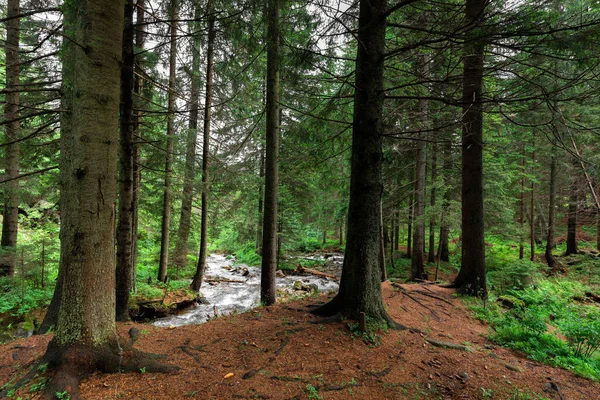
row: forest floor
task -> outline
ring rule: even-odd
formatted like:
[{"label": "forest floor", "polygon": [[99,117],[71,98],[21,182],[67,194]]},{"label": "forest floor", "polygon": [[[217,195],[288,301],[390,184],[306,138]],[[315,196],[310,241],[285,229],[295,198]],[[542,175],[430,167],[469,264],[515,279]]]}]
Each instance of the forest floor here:
[{"label": "forest floor", "polygon": [[[146,324],[123,323],[118,325],[119,333],[127,340],[129,328],[136,327],[140,333],[135,347],[143,351],[169,355],[165,362],[180,367],[178,371],[169,375],[145,372],[124,374],[96,374],[82,381],[81,392],[86,399],[348,399],[583,399],[600,399],[600,384],[576,376],[565,370],[530,361],[517,352],[494,345],[487,340],[488,326],[472,317],[466,305],[452,290],[433,285],[415,284],[393,285],[387,281],[383,286],[383,296],[390,315],[397,321],[422,333],[407,331],[351,332],[352,321],[323,324],[307,311],[327,298],[325,294],[274,306],[258,308],[246,313],[219,318],[200,325],[191,325],[174,328],[160,328]],[[0,346],[0,384],[25,375],[43,353],[51,335],[22,339]],[[13,394],[12,398],[36,398],[43,377],[38,377]],[[438,347],[427,340],[451,343],[463,348]]]}]

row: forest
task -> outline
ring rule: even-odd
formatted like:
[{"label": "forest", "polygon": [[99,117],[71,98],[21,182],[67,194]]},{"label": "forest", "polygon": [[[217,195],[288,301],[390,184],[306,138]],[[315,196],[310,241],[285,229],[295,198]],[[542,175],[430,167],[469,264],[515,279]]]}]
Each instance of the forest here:
[{"label": "forest", "polygon": [[592,399],[600,397],[600,122],[597,115],[600,81],[600,2],[589,0],[492,1],[488,0],[124,0],[0,0],[0,202],[2,206],[0,256],[0,399],[209,398],[339,399],[346,398]]}]

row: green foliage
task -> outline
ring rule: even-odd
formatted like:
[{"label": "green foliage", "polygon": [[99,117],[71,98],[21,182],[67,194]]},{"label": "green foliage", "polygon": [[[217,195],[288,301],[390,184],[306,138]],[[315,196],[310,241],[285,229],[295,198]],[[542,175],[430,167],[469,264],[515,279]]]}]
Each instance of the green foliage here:
[{"label": "green foliage", "polygon": [[318,394],[318,391],[313,385],[309,384],[307,384],[305,388],[306,392],[307,392],[308,398],[310,400],[321,400],[322,398],[323,397]]},{"label": "green foliage", "polygon": [[14,316],[26,315],[33,310],[43,306],[47,306],[51,299],[53,291],[53,286],[48,286],[44,288],[35,287],[31,281],[20,281],[12,278],[4,277],[0,277],[0,292],[2,295],[0,298],[0,314],[8,313]]},{"label": "green foliage", "polygon": [[55,395],[57,399],[62,400],[69,400],[71,399],[71,395],[66,391],[62,391],[64,392],[56,392]]},{"label": "green foliage", "polygon": [[371,347],[376,347],[380,345],[381,339],[382,334],[387,333],[389,328],[387,324],[384,322],[377,321],[369,317],[366,317],[366,330],[361,330],[358,322],[348,322],[347,325],[351,333],[353,338],[360,338],[363,342]]},{"label": "green foliage", "polygon": [[532,285],[543,276],[539,270],[539,264],[523,259],[509,260],[504,262],[497,261],[489,263],[489,270],[487,277],[491,287],[495,289],[499,293],[503,293],[511,289],[523,289]]},{"label": "green foliage", "polygon": [[396,278],[402,280],[410,279],[411,261],[409,258],[404,257],[394,258],[394,268],[391,267],[391,263],[386,263],[387,268],[387,272],[388,278]]},{"label": "green foliage", "polygon": [[576,356],[580,356],[590,358],[594,353],[600,349],[600,311],[596,308],[587,307],[583,310],[572,310],[566,317],[559,321],[559,327],[562,333],[566,336],[569,345]]},{"label": "green foliage", "polygon": [[489,338],[499,344],[524,352],[532,359],[572,370],[577,374],[595,380],[600,380],[600,358],[597,352],[600,347],[600,312],[596,306],[588,305],[574,304],[573,299],[583,295],[588,288],[581,283],[567,280],[544,279],[538,282],[536,287],[530,287],[520,290],[512,289],[500,298],[512,298],[511,304],[515,307],[507,311],[503,309],[494,301],[496,297],[490,296],[490,304],[472,306],[476,317],[488,322],[495,329]]},{"label": "green foliage", "polygon": [[236,258],[236,263],[245,264],[251,266],[261,266],[262,257],[256,253],[256,247],[255,243],[249,242],[244,245],[236,250],[235,250],[234,254]]},{"label": "green foliage", "polygon": [[528,392],[524,392],[518,389],[514,389],[516,390],[510,395],[512,396],[508,399],[511,400],[549,400],[549,398],[535,394],[532,394]]}]

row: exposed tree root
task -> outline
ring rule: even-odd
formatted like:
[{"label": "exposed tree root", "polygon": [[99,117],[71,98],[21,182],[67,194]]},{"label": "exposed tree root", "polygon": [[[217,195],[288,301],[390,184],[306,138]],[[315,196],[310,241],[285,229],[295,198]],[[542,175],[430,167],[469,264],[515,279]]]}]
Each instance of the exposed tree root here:
[{"label": "exposed tree root", "polygon": [[6,386],[4,390],[0,390],[0,399],[6,398],[9,391],[15,391],[19,389],[31,381],[35,377],[38,372],[38,367],[41,363],[38,361],[33,363],[29,372],[15,383],[11,385]]},{"label": "exposed tree root", "polygon": [[[327,317],[320,320],[311,321],[311,323],[318,324],[336,323],[342,321],[347,318],[351,318],[352,314],[350,310],[342,306],[339,296],[335,296],[331,301],[320,306],[310,311],[311,314],[318,316]],[[397,330],[407,330],[418,333],[422,331],[417,329],[408,327],[397,322],[390,317],[387,313],[384,311],[380,313],[379,318],[375,318],[387,323],[389,328]]]},{"label": "exposed tree root", "polygon": [[161,363],[156,360],[165,356],[145,353],[132,348],[125,340],[115,340],[102,346],[95,347],[84,345],[76,345],[65,348],[57,345],[53,340],[49,345],[44,358],[53,372],[50,380],[46,387],[42,398],[48,400],[57,398],[57,394],[69,395],[70,399],[75,400],[81,399],[79,388],[80,381],[95,371],[100,371],[105,373],[128,372],[169,372],[179,369],[178,367]]}]

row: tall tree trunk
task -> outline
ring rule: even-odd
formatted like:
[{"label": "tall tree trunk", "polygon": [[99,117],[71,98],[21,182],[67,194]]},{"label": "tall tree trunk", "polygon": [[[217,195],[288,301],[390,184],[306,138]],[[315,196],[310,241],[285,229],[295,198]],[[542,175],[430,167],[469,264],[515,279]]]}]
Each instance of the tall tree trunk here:
[{"label": "tall tree trunk", "polygon": [[579,197],[578,194],[579,189],[577,172],[578,172],[577,162],[574,160],[570,179],[571,179],[569,197],[567,221],[568,228],[567,233],[566,250],[565,255],[578,254],[577,237],[577,213]]},{"label": "tall tree trunk", "polygon": [[523,259],[524,257],[525,226],[525,175],[525,148],[523,143],[522,153],[521,168],[522,177],[521,178],[520,205],[520,212],[519,221],[521,233],[520,232],[519,249],[519,259]]},{"label": "tall tree trunk", "polygon": [[129,319],[129,296],[131,288],[132,268],[131,252],[132,240],[133,173],[133,134],[134,126],[133,103],[134,77],[134,27],[133,23],[134,7],[133,0],[127,0],[124,7],[124,21],[122,55],[121,80],[120,129],[119,156],[119,211],[116,237],[117,245],[116,270],[116,321],[124,321]]},{"label": "tall tree trunk", "polygon": [[[133,212],[132,217],[132,253],[131,257],[132,263],[132,290],[136,291],[137,269],[138,239],[139,213],[139,196],[141,184],[141,145],[140,147],[142,113],[140,106],[136,116],[134,130],[133,159],[133,169],[132,208]],[[136,21],[137,25],[136,30],[136,46],[139,51],[143,50],[145,43],[145,27],[141,24],[144,22],[145,0],[137,0],[136,9]],[[142,70],[141,66],[142,62],[141,58],[136,55],[137,62],[135,68],[137,70],[134,79],[135,92],[140,99],[143,91],[143,79],[141,78]]]},{"label": "tall tree trunk", "polygon": [[[482,94],[484,50],[485,46],[483,39],[473,37],[465,42],[463,61],[464,71],[463,75],[462,162],[462,263],[460,271],[453,284],[463,292],[487,298],[485,258],[483,190],[483,123]],[[475,27],[480,23],[484,15],[488,0],[466,0],[466,10],[465,21],[468,26]]]},{"label": "tall tree trunk", "polygon": [[333,315],[340,313],[354,319],[359,319],[362,314],[377,321],[385,321],[391,324],[395,324],[386,312],[381,293],[381,278],[379,266],[380,238],[380,227],[379,208],[382,192],[381,166],[382,162],[382,118],[384,95],[383,75],[386,25],[385,17],[386,7],[386,0],[360,1],[354,108],[352,143],[350,196],[348,216],[346,252],[344,260],[339,292],[330,302],[312,311],[319,315]]},{"label": "tall tree trunk", "polygon": [[[61,250],[60,268],[64,268],[61,302],[55,336],[48,346],[46,357],[52,367],[65,364],[66,375],[57,374],[54,382],[46,386],[46,392],[58,390],[76,380],[73,374],[89,372],[97,364],[89,360],[107,353],[118,359],[115,319],[114,230],[115,217],[119,97],[119,77],[123,28],[123,4],[105,0],[75,0],[64,5],[65,30],[72,32],[64,45],[63,80],[63,110],[61,124],[61,226],[60,230]],[[69,391],[70,396],[77,397],[77,383]],[[85,50],[74,43],[85,44]]]},{"label": "tall tree trunk", "polygon": [[396,251],[399,249],[399,245],[400,227],[400,214],[399,210],[395,210],[394,215],[395,226],[394,233],[394,241],[393,250]]},{"label": "tall tree trunk", "polygon": [[256,246],[256,253],[260,255],[262,252],[262,246],[263,224],[263,193],[264,183],[265,167],[264,150],[264,146],[261,146],[260,152],[259,165],[259,172],[258,211],[257,225]]},{"label": "tall tree trunk", "polygon": [[386,245],[388,244],[387,235],[388,237],[383,221],[383,205],[380,201],[379,213],[380,225],[380,253],[379,258],[381,274],[381,282],[385,282],[387,279],[386,262],[385,258],[386,250]]},{"label": "tall tree trunk", "polygon": [[280,129],[279,102],[279,63],[280,27],[279,23],[280,5],[279,0],[268,0],[267,5],[267,82],[266,105],[266,144],[264,213],[261,276],[261,302],[266,305],[273,305],[276,301],[275,275],[277,256],[277,217],[278,183],[279,133]]},{"label": "tall tree trunk", "polygon": [[442,207],[442,220],[440,228],[439,249],[439,253],[438,257],[440,261],[449,262],[449,236],[450,228],[447,219],[449,213],[450,199],[451,172],[452,168],[452,140],[450,135],[444,145],[444,155],[443,168],[444,172],[443,176],[444,184],[444,188]]},{"label": "tall tree trunk", "polygon": [[[196,33],[193,40],[192,57],[192,67],[190,73],[191,84],[190,85],[190,105],[186,151],[184,181],[181,210],[178,230],[176,244],[173,257],[173,264],[178,268],[185,268],[188,251],[188,244],[191,222],[191,216],[196,159],[196,151],[198,136],[198,128],[199,89],[200,81],[199,73],[200,67],[200,34]],[[202,19],[202,10],[198,2],[194,3],[195,10],[194,19],[198,21]],[[212,44],[209,39],[208,47],[211,49]],[[210,56],[212,62],[212,53]]]},{"label": "tall tree trunk", "polygon": [[209,15],[208,26],[207,62],[206,75],[206,85],[204,117],[203,136],[202,188],[201,205],[201,219],[200,248],[195,275],[191,285],[192,290],[198,291],[202,284],[206,267],[208,232],[209,181],[210,155],[210,136],[212,109],[213,81],[213,63],[214,43],[216,35],[214,11],[212,7],[212,1],[208,0],[207,11]]},{"label": "tall tree trunk", "polygon": [[[424,263],[425,243],[425,221],[424,214],[425,210],[426,162],[427,144],[424,131],[428,129],[429,108],[427,99],[420,98],[418,110],[421,132],[417,140],[416,147],[416,161],[415,194],[413,245],[411,263],[411,280],[422,279],[425,277]],[[418,72],[420,79],[424,80],[428,75],[428,59],[425,55],[419,56],[419,63]]]},{"label": "tall tree trunk", "polygon": [[19,142],[14,142],[19,139],[20,130],[19,111],[20,60],[19,56],[20,36],[20,0],[7,0],[7,13],[5,51],[6,71],[5,75],[7,92],[5,98],[4,116],[6,121],[12,121],[5,125],[4,142],[13,142],[6,146],[4,157],[5,179],[11,179],[3,184],[4,206],[3,210],[2,233],[0,241],[0,276],[13,276],[15,271],[18,227],[19,183],[17,179],[19,172]]},{"label": "tall tree trunk", "polygon": [[[534,262],[535,256],[536,233],[535,228],[535,184],[533,180],[531,182],[531,192],[530,207],[531,211],[530,228],[530,260]],[[535,149],[532,154],[532,161],[535,162]]]},{"label": "tall tree trunk", "polygon": [[169,254],[170,222],[171,217],[172,177],[173,145],[175,109],[176,60],[177,50],[176,39],[178,12],[178,7],[177,0],[171,0],[170,7],[170,52],[169,63],[170,67],[169,74],[168,110],[166,140],[164,181],[163,204],[161,227],[161,245],[158,275],[158,280],[166,283]]},{"label": "tall tree trunk", "polygon": [[106,0],[74,0],[64,5],[64,24],[71,40],[65,41],[63,57],[63,89],[61,129],[61,191],[60,195],[61,215],[60,239],[61,243],[60,261],[63,275],[61,303],[55,334],[44,357],[49,367],[58,369],[46,386],[43,398],[56,398],[56,393],[68,391],[70,398],[79,399],[78,385],[80,379],[99,368],[105,372],[132,371],[144,367],[149,371],[158,371],[155,361],[143,358],[124,341],[119,339],[115,322],[115,250],[114,235],[116,214],[118,121],[119,115],[119,78],[123,24],[123,3]]},{"label": "tall tree trunk", "polygon": [[390,247],[390,261],[392,269],[395,269],[395,264],[394,259],[395,251],[397,250],[396,243],[396,233],[398,229],[396,218],[396,212],[394,211],[391,222],[391,227],[392,239]]},{"label": "tall tree trunk", "polygon": [[408,199],[409,204],[408,205],[407,231],[407,245],[406,258],[412,258],[412,239],[414,208],[414,199],[415,195],[414,188],[415,168],[411,164],[410,168],[409,183],[413,188],[410,192]]},{"label": "tall tree trunk", "polygon": [[[436,198],[437,162],[437,144],[434,143],[433,146],[431,158],[431,181],[432,183],[430,193],[430,202],[431,210],[434,211],[436,203]],[[429,226],[429,242],[428,240],[429,247],[428,258],[428,262],[431,263],[435,262],[435,225],[436,221],[434,213],[432,211]]]},{"label": "tall tree trunk", "polygon": [[[596,228],[597,228],[596,237],[597,242],[596,246],[597,250],[600,250],[600,209],[597,209],[596,217],[597,221]],[[600,185],[598,188],[598,193],[600,193]]]},{"label": "tall tree trunk", "polygon": [[549,193],[548,224],[545,254],[546,261],[551,271],[554,271],[556,265],[556,261],[551,250],[555,247],[555,209],[556,187],[557,164],[556,155],[556,148],[553,142],[550,169],[550,186]]}]

